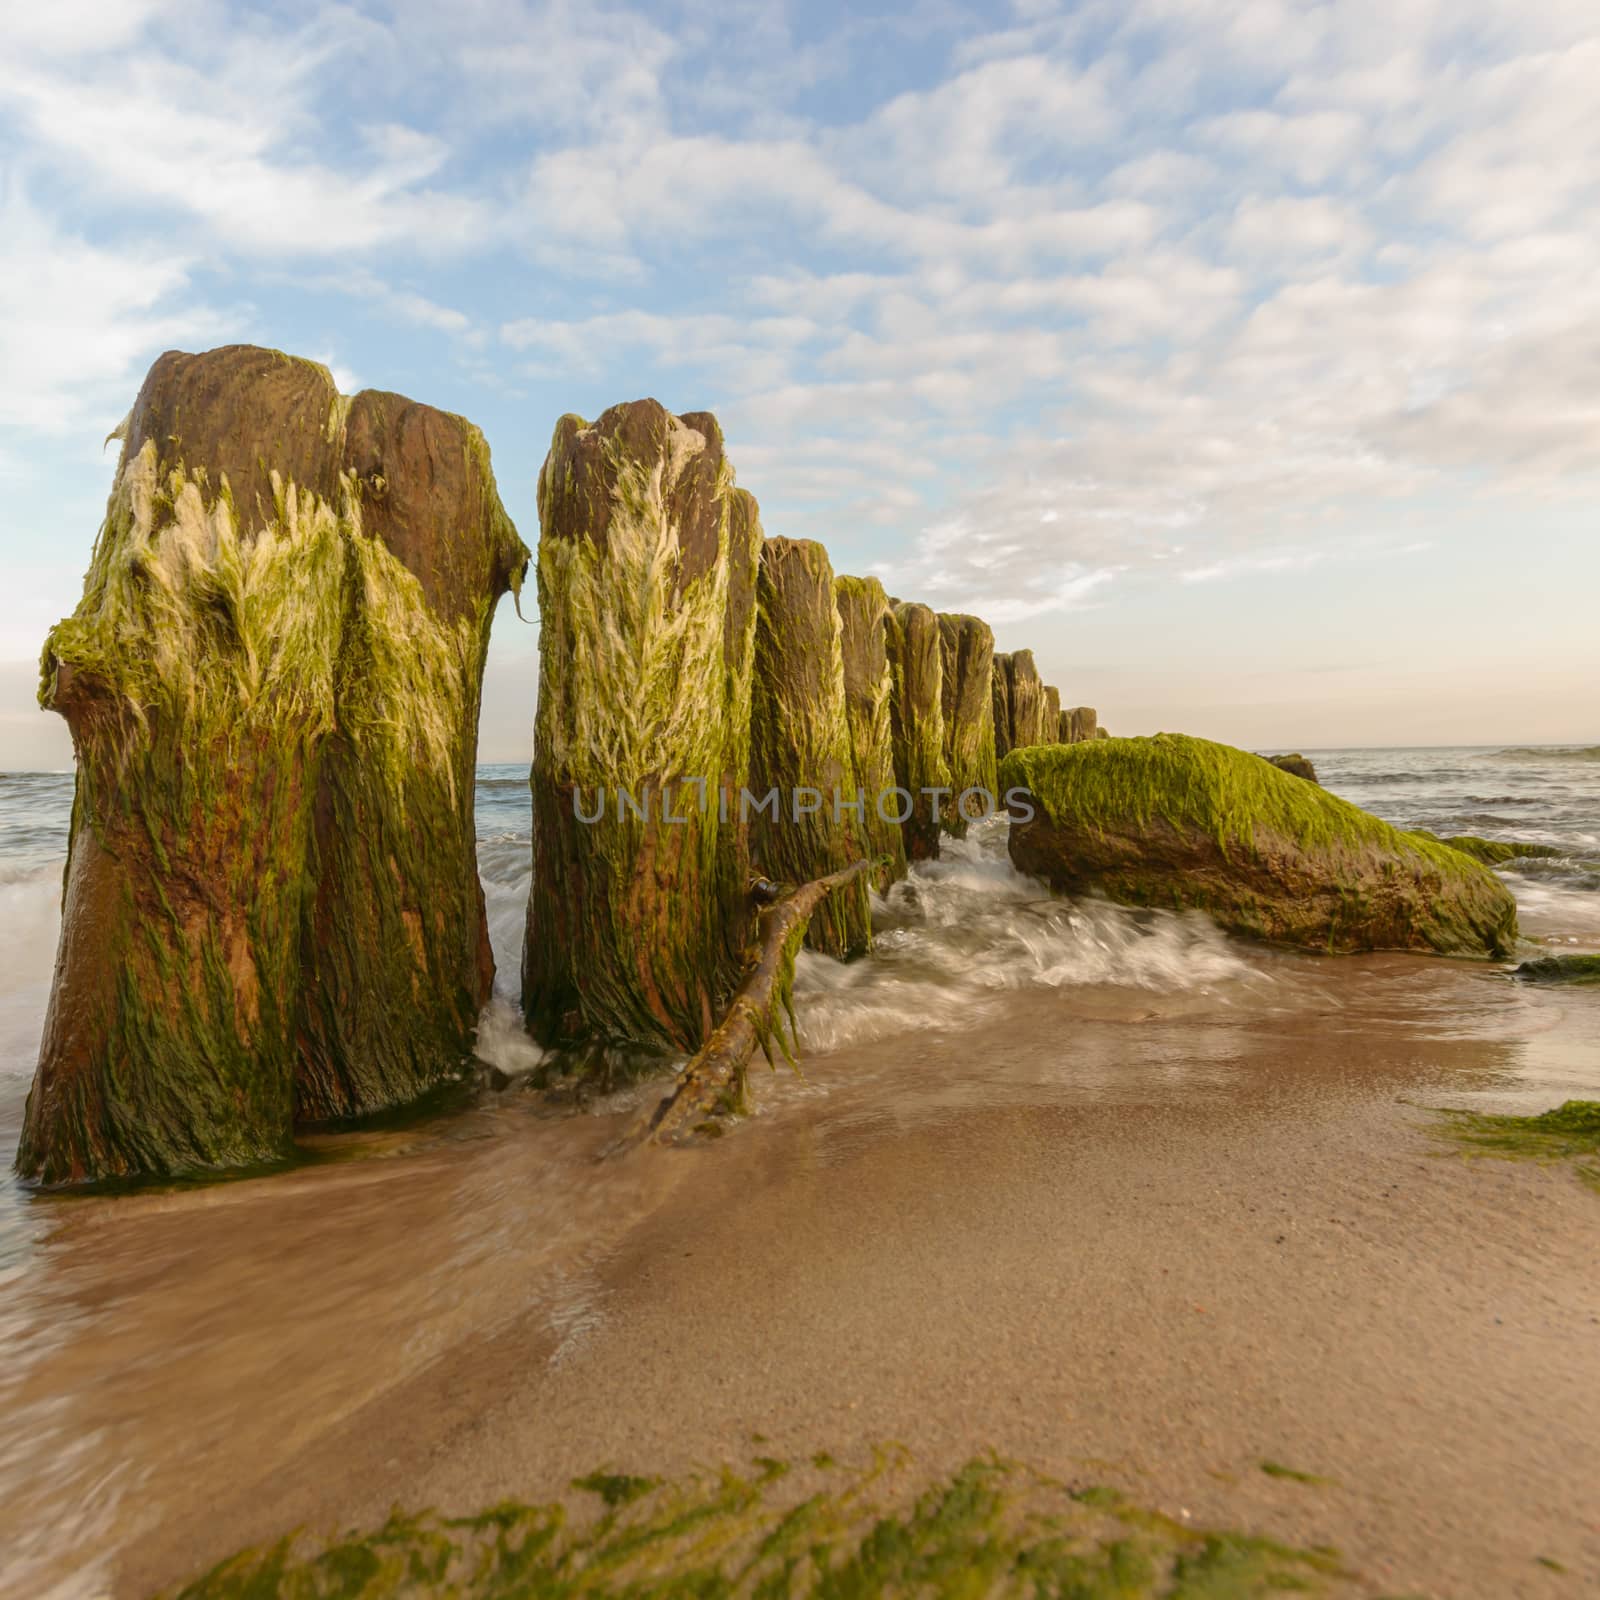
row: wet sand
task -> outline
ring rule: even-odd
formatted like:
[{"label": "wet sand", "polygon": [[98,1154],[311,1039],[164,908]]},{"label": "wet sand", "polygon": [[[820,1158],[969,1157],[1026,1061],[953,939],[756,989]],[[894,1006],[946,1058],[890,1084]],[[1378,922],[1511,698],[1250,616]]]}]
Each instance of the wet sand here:
[{"label": "wet sand", "polygon": [[[39,1264],[8,1311],[34,1329],[27,1370],[10,1375],[1,1531],[8,1594],[146,1594],[300,1524],[322,1532],[379,1522],[393,1504],[465,1512],[502,1498],[547,1499],[596,1466],[650,1474],[902,1442],[931,1474],[990,1448],[1071,1479],[1111,1482],[1172,1515],[1340,1549],[1364,1594],[1581,1595],[1600,1579],[1600,1201],[1566,1171],[1463,1158],[1435,1141],[1425,1104],[1545,1105],[1600,1078],[1600,997],[1533,994],[1484,969],[1396,958],[1328,963],[1273,957],[1252,981],[1199,996],[1030,990],[1007,997],[1003,1058],[977,1032],[906,1035],[808,1060],[806,1080],[760,1079],[761,1114],[713,1145],[596,1164],[619,1114],[553,1118],[516,1092],[430,1128],[355,1143],[369,1158],[195,1191],[54,1206]],[[1262,1472],[1266,1460],[1330,1481],[1312,1485]]]}]

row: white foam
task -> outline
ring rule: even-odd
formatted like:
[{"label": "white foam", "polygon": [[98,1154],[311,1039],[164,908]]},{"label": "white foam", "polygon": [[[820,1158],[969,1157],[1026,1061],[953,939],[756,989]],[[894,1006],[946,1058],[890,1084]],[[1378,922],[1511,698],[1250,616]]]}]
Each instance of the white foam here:
[{"label": "white foam", "polygon": [[1014,870],[1005,854],[1007,823],[997,818],[973,828],[966,841],[943,840],[941,860],[919,864],[875,906],[875,944],[871,956],[847,965],[803,951],[797,965],[796,1004],[807,1049],[827,1049],[914,1029],[970,1025],[1008,992],[1026,987],[1111,986],[1169,993],[1210,989],[1253,973],[1217,927],[1202,916],[1133,911],[1098,900],[1053,898],[1043,886]]}]

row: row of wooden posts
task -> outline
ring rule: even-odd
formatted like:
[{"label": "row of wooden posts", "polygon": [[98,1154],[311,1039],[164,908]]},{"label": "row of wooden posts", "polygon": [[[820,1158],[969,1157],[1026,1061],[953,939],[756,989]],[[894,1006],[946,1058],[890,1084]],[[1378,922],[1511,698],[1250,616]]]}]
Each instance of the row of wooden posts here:
[{"label": "row of wooden posts", "polygon": [[[119,470],[80,605],[47,642],[40,701],[67,717],[79,768],[56,975],[17,1166],[45,1185],[175,1174],[281,1160],[298,1129],[404,1104],[462,1072],[494,976],[472,832],[477,713],[490,620],[501,594],[521,585],[530,557],[501,505],[481,433],[462,419],[385,393],[341,397],[323,367],[250,346],[159,359],[123,427]],[[640,401],[559,423],[538,484],[540,679],[532,774],[533,868],[522,978],[528,1028],[547,1047],[694,1050],[711,1034],[750,959],[755,879],[807,883],[869,856],[880,890],[966,825],[955,797],[996,788],[996,760],[1016,745],[1096,737],[1094,711],[1062,708],[1026,650],[999,655],[983,621],[890,598],[876,579],[835,578],[820,544],[764,536],[755,499],[735,484],[716,419]],[[848,958],[871,944],[869,884],[863,876],[818,902],[804,937],[817,949]],[[595,815],[594,794],[665,794],[672,819],[634,803]],[[888,789],[911,797],[903,823],[873,802]],[[784,802],[751,814],[739,797],[776,790]],[[791,809],[800,790],[847,802]]]}]

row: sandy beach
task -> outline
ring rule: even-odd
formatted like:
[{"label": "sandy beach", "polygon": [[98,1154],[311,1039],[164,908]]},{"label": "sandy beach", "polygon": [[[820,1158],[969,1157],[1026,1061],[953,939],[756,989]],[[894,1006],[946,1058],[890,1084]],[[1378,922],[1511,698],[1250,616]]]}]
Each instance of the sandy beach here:
[{"label": "sandy beach", "polygon": [[764,1112],[713,1145],[596,1162],[627,1108],[560,1117],[513,1090],[462,1116],[360,1143],[365,1157],[207,1189],[56,1207],[35,1285],[36,1359],[6,1404],[23,1423],[9,1449],[39,1466],[2,1512],[12,1593],[150,1594],[297,1526],[324,1533],[379,1523],[393,1505],[467,1512],[504,1498],[547,1499],[595,1467],[664,1475],[760,1457],[850,1456],[896,1440],[931,1474],[991,1449],[1072,1481],[1107,1481],[1174,1517],[1339,1549],[1354,1593],[1493,1596],[1585,1593],[1600,1575],[1600,1202],[1566,1170],[1467,1158],[1438,1139],[1430,1104],[1520,1104],[1593,1069],[1600,1013],[1585,997],[1531,992],[1484,968],[1396,957],[1327,962],[1259,956],[1244,981],[1196,996],[1026,991],[1008,997],[1004,1058],[978,1032],[936,1031],[842,1049],[757,1085]]}]

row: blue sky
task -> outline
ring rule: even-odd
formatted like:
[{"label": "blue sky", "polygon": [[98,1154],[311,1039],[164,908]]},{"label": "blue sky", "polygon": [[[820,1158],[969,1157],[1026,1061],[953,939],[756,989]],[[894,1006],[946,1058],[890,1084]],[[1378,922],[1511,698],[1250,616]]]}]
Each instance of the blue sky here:
[{"label": "blue sky", "polygon": [[[676,410],[715,409],[769,532],[824,539],[839,571],[879,571],[894,593],[986,616],[1004,649],[1032,644],[1048,679],[1122,733],[1176,728],[1251,745],[1600,740],[1600,540],[1600,13],[1590,0],[1130,0],[1085,4],[639,7],[492,0],[276,7],[82,0],[12,10],[0,84],[0,764],[65,764],[65,730],[32,707],[33,663],[47,627],[74,605],[115,460],[100,447],[159,351],[252,340],[327,360],[344,387],[394,388],[472,417],[488,434],[506,504],[534,542],[534,480],[557,416],[651,393]],[[492,647],[482,754],[525,759],[536,687],[536,632],[505,609]]]}]

